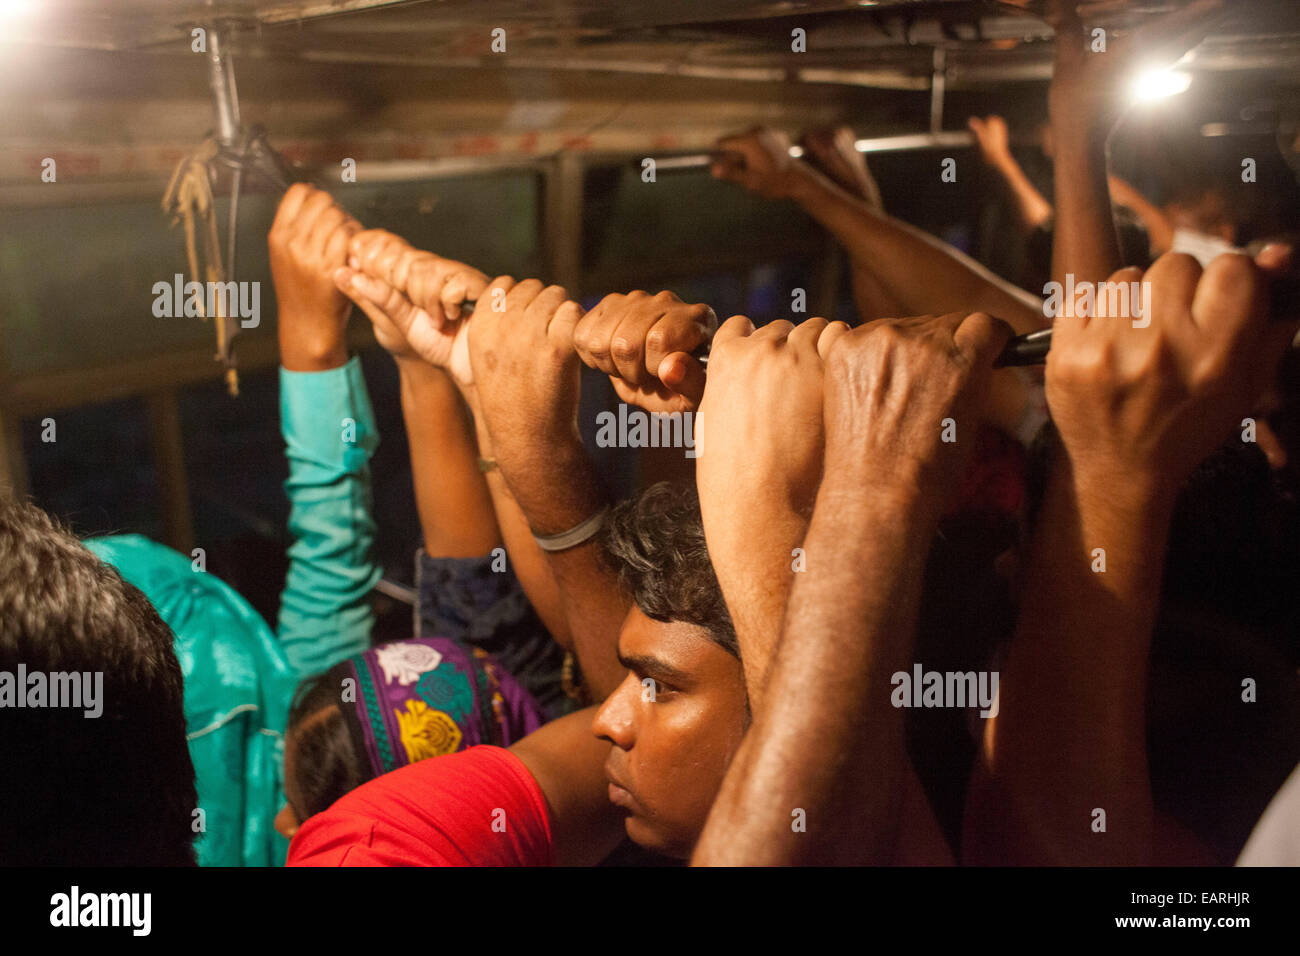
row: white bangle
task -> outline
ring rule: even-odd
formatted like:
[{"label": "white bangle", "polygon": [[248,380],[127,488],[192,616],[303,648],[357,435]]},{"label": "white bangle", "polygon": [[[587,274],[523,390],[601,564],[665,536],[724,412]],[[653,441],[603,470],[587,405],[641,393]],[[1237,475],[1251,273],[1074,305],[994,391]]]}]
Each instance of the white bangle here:
[{"label": "white bangle", "polygon": [[573,528],[555,535],[533,535],[536,542],[543,551],[552,552],[564,551],[586,542],[599,533],[610,506],[605,506]]}]

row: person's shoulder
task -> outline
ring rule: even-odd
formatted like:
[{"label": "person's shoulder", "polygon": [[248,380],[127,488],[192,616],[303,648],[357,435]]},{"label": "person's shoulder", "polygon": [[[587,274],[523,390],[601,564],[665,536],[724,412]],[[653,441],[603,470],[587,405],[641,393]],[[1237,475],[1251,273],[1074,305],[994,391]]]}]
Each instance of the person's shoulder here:
[{"label": "person's shoulder", "polygon": [[453,754],[425,759],[374,779],[339,799],[332,807],[306,820],[291,844],[288,863],[292,865],[352,866],[359,865],[548,865],[553,857],[545,803],[537,784],[522,761],[503,747],[478,746]]}]

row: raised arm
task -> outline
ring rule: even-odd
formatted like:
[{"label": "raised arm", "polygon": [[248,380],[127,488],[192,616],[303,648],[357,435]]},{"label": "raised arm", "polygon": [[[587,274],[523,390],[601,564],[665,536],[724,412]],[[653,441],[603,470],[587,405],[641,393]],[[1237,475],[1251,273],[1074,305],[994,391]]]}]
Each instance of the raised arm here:
[{"label": "raised arm", "polygon": [[[938,314],[957,309],[979,309],[1005,318],[1018,333],[1031,332],[1046,325],[1041,299],[1002,280],[952,246],[886,214],[869,200],[854,197],[808,164],[790,157],[788,139],[777,131],[763,129],[719,142],[724,158],[713,165],[713,175],[737,183],[764,197],[793,199],[838,239],[847,251],[856,272],[870,272],[876,279],[865,297],[903,308],[902,314]],[[986,415],[988,421],[1014,437],[1022,434],[1027,418],[1036,415],[1029,384],[1018,369],[1004,369],[994,374]],[[890,317],[863,313],[862,320]]]},{"label": "raised arm", "polygon": [[[555,287],[543,290],[536,279],[517,284],[509,279],[475,293],[481,301],[471,321],[454,318],[449,308],[467,296],[421,279],[421,259],[437,260],[388,234],[373,240],[403,251],[396,258],[376,252],[369,233],[353,241],[362,273],[346,269],[338,279],[359,294],[358,303],[392,315],[421,353],[448,352],[457,382],[475,414],[481,454],[495,458],[498,467],[487,474],[512,560],[518,553],[540,558],[542,573],[519,572],[528,592],[560,641],[575,651],[592,694],[601,698],[623,678],[613,651],[627,604],[593,540],[545,553],[533,539],[579,526],[603,507],[604,496],[577,432],[578,357],[609,375],[620,398],[656,412],[693,411],[703,390],[704,368],[690,353],[711,338],[717,320],[708,306],[684,303],[671,293],[610,295],[585,315]],[[456,359],[463,337],[467,364]]]},{"label": "raised arm", "polygon": [[1049,104],[1055,148],[1055,196],[1056,220],[1053,241],[1052,279],[1064,284],[1069,273],[1076,282],[1100,283],[1123,265],[1113,214],[1107,172],[1107,140],[1131,96],[1130,85],[1140,70],[1168,67],[1205,37],[1222,7],[1222,0],[1201,0],[1150,23],[1126,38],[1107,37],[1104,48],[1095,48],[1076,12],[1076,0],[1053,0],[1049,18],[1056,32],[1056,55]]},{"label": "raised arm", "polygon": [[1172,248],[1174,228],[1172,223],[1165,213],[1130,184],[1112,173],[1108,178],[1110,196],[1115,205],[1128,209],[1139,219],[1147,233],[1149,248],[1153,256],[1157,257]]},{"label": "raised arm", "polygon": [[351,305],[334,287],[330,274],[344,262],[349,239],[361,227],[324,192],[301,184],[291,187],[280,204],[268,241],[278,307],[278,332],[281,356],[281,424],[290,469],[286,487],[290,501],[290,563],[279,610],[278,633],[290,662],[301,679],[368,647],[373,618],[369,594],[381,573],[371,554],[374,535],[368,462],[379,440],[358,359],[348,359],[344,333]]},{"label": "raised arm", "polygon": [[[478,450],[472,425],[462,406],[452,369],[462,376],[469,375],[463,323],[445,316],[452,306],[438,304],[445,311],[438,328],[450,333],[424,342],[428,360],[418,353],[394,318],[361,293],[368,290],[375,294],[375,281],[349,267],[335,276],[341,291],[351,292],[372,322],[377,340],[393,357],[399,370],[403,416],[410,446],[412,475],[426,552],[433,556],[474,557],[486,555],[502,542],[487,485],[477,465]],[[351,238],[349,262],[382,273],[384,268],[405,268],[408,281],[437,283],[440,290],[452,284],[468,298],[476,298],[486,286],[488,277],[456,261],[406,254],[410,247],[394,235],[371,229]],[[408,306],[397,302],[394,311]]]},{"label": "raised arm", "polygon": [[[806,131],[801,139],[804,158],[848,193],[882,214],[885,210],[880,190],[863,154],[856,150],[856,139],[850,127],[841,125],[833,128],[820,128]],[[885,285],[865,263],[849,258],[853,300],[862,321],[907,314],[907,310],[895,300]]]},{"label": "raised arm", "polygon": [[787,198],[796,202],[841,242],[856,267],[871,270],[908,314],[935,314],[959,308],[980,309],[1005,317],[1017,332],[1035,331],[1044,325],[1040,299],[1002,280],[955,248],[873,207],[868,201],[856,198],[804,162],[788,156],[789,141],[784,135],[768,129],[725,139],[717,144],[725,158],[714,163],[713,176],[737,183],[767,198]]},{"label": "raised arm", "polygon": [[[992,361],[1010,331],[983,314],[875,323],[844,334],[828,353],[824,403],[825,471],[805,543],[810,570],[795,577],[781,636],[754,723],[729,770],[694,857],[698,864],[880,863],[941,857],[933,819],[921,798],[905,751],[901,711],[891,705],[891,675],[909,664],[925,560],[939,516],[958,481],[969,443],[940,441],[947,417],[973,433]],[[911,853],[928,842],[934,854]],[[805,827],[792,825],[802,813]]]},{"label": "raised arm", "polygon": [[970,862],[1145,865],[1158,861],[1153,843],[1153,809],[1146,749],[1146,679],[1171,515],[1178,491],[1196,466],[1233,433],[1269,382],[1296,326],[1266,323],[1262,273],[1246,256],[1220,256],[1203,272],[1190,256],[1166,254],[1145,274],[1123,269],[1111,281],[1145,280],[1151,287],[1144,327],[1123,319],[1059,317],[1047,366],[1047,398],[1062,441],[1030,544],[1019,624],[1003,670],[999,711],[986,733],[984,763],[973,778],[966,833],[985,836],[987,843],[967,842]]},{"label": "raised arm", "polygon": [[968,127],[974,135],[980,155],[985,165],[999,177],[1013,201],[1021,231],[1026,234],[1043,225],[1052,218],[1053,210],[1050,203],[1030,180],[1011,152],[1007,123],[1001,116],[991,115],[983,119],[972,117],[968,119]]},{"label": "raised arm", "polygon": [[796,326],[784,320],[771,323],[756,331],[746,316],[734,316],[718,330],[710,358],[710,370],[697,430],[697,486],[709,555],[736,631],[751,709],[761,707],[768,668],[781,631],[791,584],[808,566],[802,547],[821,473],[823,450],[822,409],[823,355],[849,327],[814,317]]},{"label": "raised arm", "polygon": [[[469,359],[467,302],[478,299],[487,286],[487,277],[470,266],[416,249],[385,230],[368,230],[353,237],[348,267],[336,271],[335,282],[371,319],[377,339],[396,358],[402,377],[403,411],[411,440],[413,474],[428,554],[452,557],[484,556],[503,541],[515,575],[548,631],[562,646],[568,646],[569,632],[555,580],[500,472],[490,467],[493,457],[490,438],[483,424]],[[481,471],[479,461],[490,463],[488,472]]]},{"label": "raised arm", "polygon": [[[573,345],[573,331],[583,311],[559,286],[546,287],[538,280],[515,281],[503,276],[490,284],[470,323],[469,349],[482,417],[502,474],[533,535],[551,539],[546,559],[557,585],[575,653],[592,696],[600,700],[622,681],[625,671],[618,663],[616,651],[618,633],[629,606],[615,575],[606,566],[594,533],[607,500],[578,432],[579,361]],[[554,537],[572,532],[574,537],[559,542]]]}]

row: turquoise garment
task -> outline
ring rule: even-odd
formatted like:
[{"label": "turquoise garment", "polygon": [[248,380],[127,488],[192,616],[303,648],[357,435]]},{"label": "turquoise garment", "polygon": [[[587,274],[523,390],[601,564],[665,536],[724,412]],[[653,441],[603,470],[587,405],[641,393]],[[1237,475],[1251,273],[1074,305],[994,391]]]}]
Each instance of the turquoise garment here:
[{"label": "turquoise garment", "polygon": [[283,652],[265,621],[239,594],[215,576],[194,569],[189,557],[139,535],[121,535],[85,540],[86,547],[118,570],[122,577],[143,591],[176,635],[175,648],[184,677],[184,707],[190,751],[195,770],[202,827],[195,842],[200,865],[281,865],[288,845],[273,829],[274,814],[283,803],[283,732],[295,679]]},{"label": "turquoise garment", "polygon": [[359,359],[354,356],[344,367],[322,372],[280,372],[282,429],[291,472],[285,486],[291,504],[289,528],[293,541],[288,552],[291,563],[282,595],[278,624],[279,639],[299,679],[320,673],[338,661],[367,649],[374,618],[368,595],[382,575],[372,556],[375,533],[368,462],[378,443],[377,430]]},{"label": "turquoise garment", "polygon": [[312,373],[281,371],[281,423],[291,473],[285,487],[290,499],[290,565],[282,598],[276,639],[263,619],[238,593],[214,576],[192,568],[191,559],[139,535],[120,535],[88,540],[86,546],[144,592],[176,634],[176,649],[185,680],[185,713],[204,829],[196,842],[200,865],[283,865],[289,844],[274,832],[273,819],[283,804],[283,735],[292,694],[299,681],[369,647],[373,618],[368,595],[381,574],[371,555],[374,535],[368,462],[379,440],[359,361],[355,356],[342,368]]}]

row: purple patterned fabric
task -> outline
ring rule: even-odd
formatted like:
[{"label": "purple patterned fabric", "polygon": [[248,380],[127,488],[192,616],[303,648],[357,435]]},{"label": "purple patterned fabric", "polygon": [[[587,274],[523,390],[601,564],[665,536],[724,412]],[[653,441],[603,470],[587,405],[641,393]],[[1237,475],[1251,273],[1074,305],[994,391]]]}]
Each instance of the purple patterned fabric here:
[{"label": "purple patterned fabric", "polygon": [[564,694],[561,676],[565,654],[542,624],[512,570],[502,569],[492,555],[467,558],[431,557],[421,548],[416,555],[415,580],[418,594],[414,636],[444,636],[479,648],[493,655],[536,700],[548,720],[572,712],[575,703]]},{"label": "purple patterned fabric", "polygon": [[343,709],[358,750],[365,753],[376,776],[429,757],[452,753],[481,744],[505,747],[538,728],[543,722],[540,708],[530,694],[487,652],[465,643],[442,637],[424,637],[377,646],[342,663],[343,676],[355,679],[355,703]]}]

